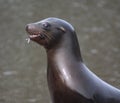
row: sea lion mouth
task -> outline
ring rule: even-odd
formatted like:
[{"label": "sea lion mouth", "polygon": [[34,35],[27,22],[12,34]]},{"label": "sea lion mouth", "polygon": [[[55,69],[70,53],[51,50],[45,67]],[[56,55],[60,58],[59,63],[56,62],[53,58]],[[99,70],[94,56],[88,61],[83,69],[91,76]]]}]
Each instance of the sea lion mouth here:
[{"label": "sea lion mouth", "polygon": [[42,32],[42,31],[37,33],[35,32],[36,33],[32,32],[28,32],[27,30],[28,34],[29,34],[27,39],[26,39],[29,44],[30,40],[36,41],[37,40],[45,40],[46,36],[46,34]]},{"label": "sea lion mouth", "polygon": [[45,37],[46,37],[44,33],[33,34],[33,33],[29,35],[29,38],[32,39],[36,38],[45,39]]}]

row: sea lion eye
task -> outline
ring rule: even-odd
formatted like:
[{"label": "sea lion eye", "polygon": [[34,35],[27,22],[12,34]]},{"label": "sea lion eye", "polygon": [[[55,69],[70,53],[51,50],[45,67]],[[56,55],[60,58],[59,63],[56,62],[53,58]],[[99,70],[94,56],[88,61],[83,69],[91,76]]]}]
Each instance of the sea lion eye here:
[{"label": "sea lion eye", "polygon": [[47,22],[46,22],[42,24],[43,28],[47,30],[48,28],[49,30],[50,24]]}]

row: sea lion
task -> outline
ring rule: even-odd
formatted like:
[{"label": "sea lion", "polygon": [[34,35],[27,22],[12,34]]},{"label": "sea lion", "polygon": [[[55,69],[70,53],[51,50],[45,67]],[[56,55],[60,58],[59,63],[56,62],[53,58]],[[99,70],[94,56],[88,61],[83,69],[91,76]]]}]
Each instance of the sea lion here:
[{"label": "sea lion", "polygon": [[48,18],[41,21],[34,23],[28,24],[26,27],[26,31],[27,31],[29,35],[29,39],[36,42],[41,45],[46,49],[48,66],[47,69],[47,75],[48,85],[53,103],[120,103],[120,90],[103,81],[88,69],[86,65],[84,63],[81,55],[79,46],[76,34],[74,29],[72,25],[65,21],[61,19],[57,18]]}]

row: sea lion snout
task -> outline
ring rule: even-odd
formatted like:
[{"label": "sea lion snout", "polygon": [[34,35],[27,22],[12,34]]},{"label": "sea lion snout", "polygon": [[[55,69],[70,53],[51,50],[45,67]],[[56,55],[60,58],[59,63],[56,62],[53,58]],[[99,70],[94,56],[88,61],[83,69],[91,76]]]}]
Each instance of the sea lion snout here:
[{"label": "sea lion snout", "polygon": [[[48,32],[45,32],[45,31],[42,27],[41,23],[35,22],[37,23],[31,23],[26,25],[26,30],[28,34],[28,39],[27,40],[29,44],[30,40],[34,41],[42,45],[45,45],[46,43],[46,37],[47,39],[51,38],[47,36],[49,35],[45,34]],[[48,28],[48,25],[44,25],[45,28]]]},{"label": "sea lion snout", "polygon": [[[41,35],[42,30],[38,27],[38,25],[34,23],[28,24],[26,25],[26,30],[29,35],[30,36],[34,37],[34,36],[36,37],[38,36]],[[33,35],[33,36],[32,35]]]},{"label": "sea lion snout", "polygon": [[26,31],[29,33],[35,30],[36,28],[37,27],[33,24],[27,24],[26,27]]}]

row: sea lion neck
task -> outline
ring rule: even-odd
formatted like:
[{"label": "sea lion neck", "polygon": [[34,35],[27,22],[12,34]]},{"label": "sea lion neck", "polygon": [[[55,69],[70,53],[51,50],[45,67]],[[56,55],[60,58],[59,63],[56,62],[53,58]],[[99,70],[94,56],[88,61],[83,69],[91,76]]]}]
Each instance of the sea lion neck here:
[{"label": "sea lion neck", "polygon": [[64,34],[61,40],[62,41],[58,41],[60,42],[54,47],[49,49],[46,49],[48,58],[48,61],[50,57],[50,60],[52,56],[52,59],[56,59],[56,57],[58,57],[60,61],[60,58],[68,59],[72,59],[73,60],[82,62],[83,61],[82,58],[80,50],[78,41],[76,35],[77,34],[73,31],[70,33],[68,33]]}]

